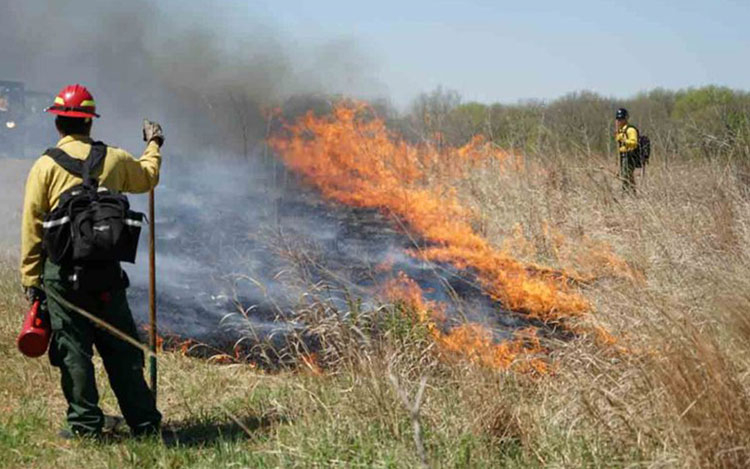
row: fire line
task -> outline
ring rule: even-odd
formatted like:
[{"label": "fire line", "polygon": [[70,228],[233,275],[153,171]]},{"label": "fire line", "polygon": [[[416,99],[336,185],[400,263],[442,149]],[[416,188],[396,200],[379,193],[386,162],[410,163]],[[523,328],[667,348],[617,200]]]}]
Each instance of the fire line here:
[{"label": "fire line", "polygon": [[[523,168],[523,160],[477,138],[460,148],[437,148],[428,144],[411,144],[393,134],[366,103],[347,101],[336,104],[328,116],[316,116],[311,111],[291,123],[284,122],[282,129],[269,137],[269,144],[290,169],[300,174],[327,198],[351,206],[380,209],[394,215],[425,244],[425,248],[409,250],[410,255],[431,262],[449,264],[459,269],[472,272],[487,295],[507,308],[546,322],[581,316],[590,310],[590,305],[571,283],[579,275],[520,262],[494,246],[471,226],[475,213],[460,202],[455,187],[468,170],[489,162],[497,163],[501,171]],[[472,350],[485,357],[477,361],[507,369],[513,358],[525,349],[539,351],[539,345],[528,347],[528,339],[493,345],[491,333],[476,324],[465,324],[444,335],[433,329],[436,339],[446,351]],[[403,293],[400,297],[423,311],[435,308],[425,304],[408,277],[398,276]],[[534,336],[533,331],[524,331],[524,337]],[[390,284],[391,293],[397,290]]]}]

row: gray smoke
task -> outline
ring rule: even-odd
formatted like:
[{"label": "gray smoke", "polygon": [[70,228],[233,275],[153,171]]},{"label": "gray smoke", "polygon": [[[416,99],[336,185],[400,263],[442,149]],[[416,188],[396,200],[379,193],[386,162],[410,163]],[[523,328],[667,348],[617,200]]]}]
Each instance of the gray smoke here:
[{"label": "gray smoke", "polygon": [[102,118],[96,122],[95,131],[98,137],[129,148],[137,148],[140,120],[146,116],[163,121],[168,131],[170,151],[183,150],[195,157],[207,149],[247,154],[247,147],[264,135],[265,128],[262,108],[280,104],[287,96],[298,94],[344,94],[369,95],[383,91],[383,87],[371,77],[374,65],[359,52],[355,43],[338,37],[320,45],[308,45],[261,19],[244,21],[242,31],[229,30],[213,12],[222,9],[221,2],[199,2],[113,1],[55,0],[26,2],[15,0],[0,0],[0,80],[24,81],[28,88],[54,94],[65,84],[79,82],[88,86],[94,94]]},{"label": "gray smoke", "polygon": [[[163,123],[166,134],[162,177],[157,194],[157,232],[159,303],[162,326],[173,332],[194,337],[212,336],[223,316],[243,308],[262,333],[296,326],[276,320],[305,297],[310,285],[324,286],[330,301],[346,306],[347,294],[370,299],[384,276],[374,267],[386,261],[418,281],[433,298],[450,303],[456,295],[467,298],[464,316],[473,311],[486,320],[495,306],[457,272],[436,270],[404,254],[410,238],[392,229],[393,224],[375,211],[362,211],[328,204],[283,169],[263,145],[269,126],[263,110],[283,104],[290,96],[298,96],[285,107],[294,114],[313,105],[326,107],[326,96],[341,94],[372,97],[384,89],[372,76],[373,65],[360,54],[355,43],[339,38],[317,46],[304,45],[262,21],[246,21],[244,35],[210,19],[215,3],[203,13],[171,1],[166,8],[148,0],[117,2],[66,0],[29,2],[0,0],[0,79],[25,81],[27,88],[54,94],[66,83],[81,82],[93,91],[101,118],[95,122],[94,137],[135,152],[140,148],[140,121],[145,116]],[[125,266],[132,279],[131,299],[136,318],[146,319],[147,257],[143,248],[136,266]],[[520,327],[511,317],[497,319],[504,328]],[[132,197],[134,206],[145,209],[144,197]],[[39,150],[54,142],[40,141]],[[140,247],[146,248],[145,232]]]},{"label": "gray smoke", "polygon": [[[158,277],[165,325],[182,334],[205,334],[238,305],[263,304],[263,321],[280,310],[270,304],[289,304],[289,285],[282,288],[279,273],[287,267],[271,251],[273,229],[310,242],[335,228],[313,220],[317,215],[307,214],[307,221],[294,220],[294,226],[285,227],[278,212],[279,200],[297,193],[296,187],[277,188],[283,172],[262,147],[268,128],[264,110],[282,104],[289,96],[345,94],[365,96],[383,88],[367,76],[371,66],[352,41],[336,38],[318,45],[307,45],[262,20],[246,20],[241,31],[230,31],[210,14],[222,7],[207,3],[205,7],[143,0],[90,2],[81,0],[34,1],[0,0],[0,80],[23,81],[28,89],[54,95],[65,83],[83,83],[94,93],[101,118],[95,121],[94,137],[139,154],[141,119],[145,117],[162,122],[167,137],[161,183],[157,195]],[[144,319],[147,259],[145,250],[134,267],[126,267],[132,277],[135,314]],[[54,132],[40,136],[36,154],[54,142]],[[130,201],[143,211],[145,198],[134,196]],[[145,232],[140,245],[145,248]]]}]

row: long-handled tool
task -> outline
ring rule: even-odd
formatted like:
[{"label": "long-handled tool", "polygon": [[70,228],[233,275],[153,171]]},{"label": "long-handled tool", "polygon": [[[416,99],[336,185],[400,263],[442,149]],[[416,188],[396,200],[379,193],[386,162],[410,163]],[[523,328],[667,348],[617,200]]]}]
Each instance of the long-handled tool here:
[{"label": "long-handled tool", "polygon": [[149,302],[150,324],[150,347],[152,354],[149,361],[150,379],[150,387],[155,400],[157,393],[157,363],[156,359],[157,337],[156,293],[155,251],[155,191],[153,188],[149,193],[149,260]]},{"label": "long-handled tool", "polygon": [[[157,344],[156,280],[155,263],[155,189],[152,188],[149,193],[149,218],[150,222],[149,237],[149,298],[150,332],[150,349],[151,353],[149,362],[150,376],[150,387],[155,400],[157,393],[157,362],[156,358]],[[148,144],[153,140],[160,146],[163,144],[164,138],[162,129],[160,125],[145,118],[143,124],[143,140]]]}]

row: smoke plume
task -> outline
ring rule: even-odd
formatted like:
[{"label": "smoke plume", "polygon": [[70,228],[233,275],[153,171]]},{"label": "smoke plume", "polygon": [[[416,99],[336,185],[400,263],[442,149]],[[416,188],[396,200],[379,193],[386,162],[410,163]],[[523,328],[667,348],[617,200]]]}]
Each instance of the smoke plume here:
[{"label": "smoke plume", "polygon": [[159,2],[147,0],[86,2],[81,0],[29,1],[1,0],[0,8],[0,80],[25,81],[27,88],[54,94],[65,84],[79,82],[89,87],[96,98],[101,118],[95,123],[96,136],[112,143],[134,149],[138,147],[140,118],[149,117],[164,122],[170,144],[167,153],[196,158],[208,149],[220,152],[248,153],[265,129],[262,110],[293,94],[340,93],[362,95],[382,92],[383,87],[371,78],[374,65],[359,52],[355,43],[344,38],[333,38],[327,43],[308,45],[262,18],[244,20],[241,27],[227,28],[221,19],[243,12],[212,4],[200,7],[200,2]]},{"label": "smoke plume", "polygon": [[[144,116],[164,123],[166,135],[162,176],[157,195],[158,298],[162,330],[203,340],[236,338],[248,332],[241,330],[251,323],[255,333],[267,335],[299,326],[284,313],[303,303],[311,286],[344,311],[352,298],[369,302],[396,273],[417,283],[425,298],[447,305],[446,314],[461,311],[464,318],[498,327],[506,338],[529,323],[509,314],[497,314],[499,305],[457,265],[436,265],[405,253],[416,242],[378,211],[377,204],[356,208],[326,202],[311,187],[306,187],[272,155],[266,143],[270,128],[268,111],[284,103],[285,118],[312,109],[332,110],[325,97],[338,94],[372,97],[383,89],[372,77],[373,64],[364,58],[353,42],[337,38],[321,45],[303,45],[265,21],[245,20],[241,33],[220,24],[214,8],[200,11],[191,3],[138,1],[89,3],[81,1],[16,2],[1,0],[0,37],[0,78],[24,81],[28,88],[53,94],[66,83],[81,82],[93,90],[101,118],[96,121],[93,137],[133,150],[141,147],[139,127]],[[143,248],[136,266],[126,266],[132,281],[130,300],[137,319],[146,322],[146,252]],[[230,313],[240,313],[250,320],[228,321]],[[132,197],[131,201],[143,211],[144,198]],[[219,322],[229,327],[219,332]],[[40,149],[53,142],[40,142]]]},{"label": "smoke plume", "polygon": [[[289,266],[268,247],[282,238],[291,243],[325,243],[338,236],[340,221],[329,217],[315,194],[302,192],[266,151],[264,143],[268,128],[265,110],[279,105],[290,96],[371,95],[384,89],[372,76],[373,64],[362,55],[354,42],[341,37],[316,45],[307,45],[261,18],[245,20],[241,28],[226,28],[221,22],[221,6],[199,7],[198,3],[158,2],[146,0],[89,2],[77,0],[27,2],[0,0],[0,80],[23,81],[28,89],[53,95],[67,83],[83,83],[94,93],[101,118],[95,121],[94,137],[137,154],[144,144],[140,141],[140,120],[145,117],[162,122],[166,135],[161,183],[157,192],[157,236],[159,296],[162,324],[172,332],[193,336],[209,336],[224,315],[251,304],[258,324],[271,320],[296,293],[278,274]],[[125,266],[132,280],[131,301],[136,318],[145,319],[146,253],[143,248],[136,266]],[[38,136],[37,154],[54,143],[54,132]],[[130,197],[136,208],[145,209],[144,197]],[[340,264],[353,265],[356,252]]]}]

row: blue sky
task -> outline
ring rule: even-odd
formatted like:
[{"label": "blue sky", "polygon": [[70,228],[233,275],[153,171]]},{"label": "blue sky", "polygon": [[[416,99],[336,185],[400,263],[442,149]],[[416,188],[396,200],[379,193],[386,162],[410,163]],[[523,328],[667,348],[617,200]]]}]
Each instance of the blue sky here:
[{"label": "blue sky", "polygon": [[677,88],[715,84],[750,90],[750,0],[687,1],[604,1],[582,0],[550,1],[400,1],[386,0],[365,2],[327,1],[224,1],[214,10],[206,10],[204,1],[173,2],[196,21],[213,22],[231,37],[251,37],[264,27],[281,33],[286,40],[304,47],[334,41],[352,44],[362,58],[360,72],[375,84],[375,93],[388,95],[398,106],[404,106],[420,92],[432,90],[439,85],[459,91],[465,100],[512,102],[528,98],[553,98],[571,91],[586,89],[622,98],[654,87]]}]

